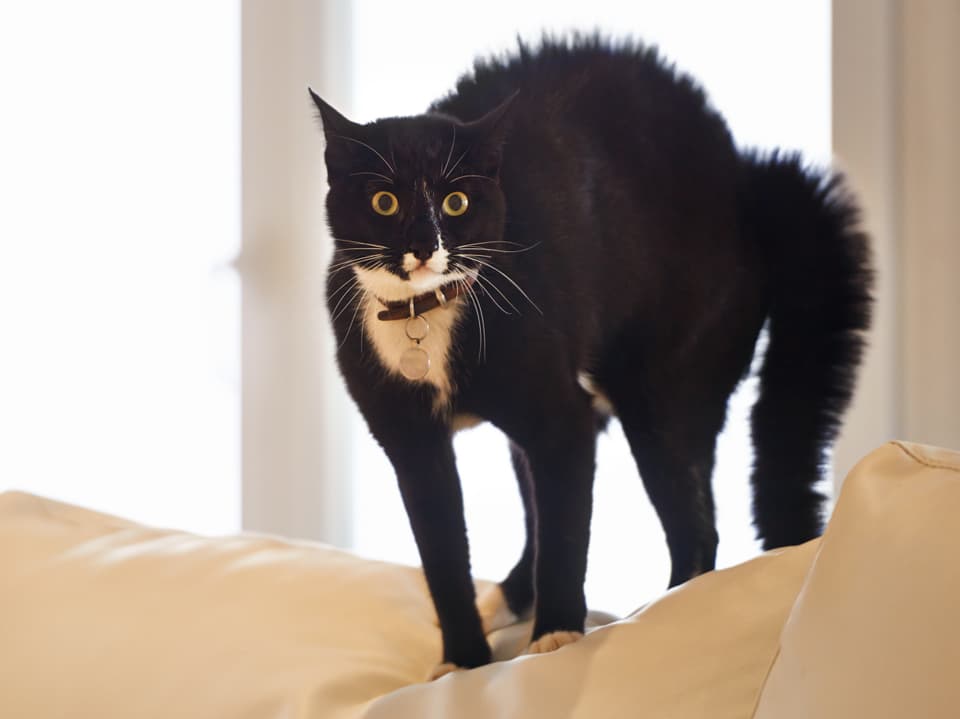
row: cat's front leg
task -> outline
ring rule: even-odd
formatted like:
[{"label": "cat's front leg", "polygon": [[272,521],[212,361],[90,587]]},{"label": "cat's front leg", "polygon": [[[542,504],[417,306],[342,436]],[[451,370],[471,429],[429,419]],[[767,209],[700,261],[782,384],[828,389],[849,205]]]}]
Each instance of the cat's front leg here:
[{"label": "cat's front leg", "polygon": [[528,654],[551,651],[577,639],[583,634],[586,611],[584,585],[591,516],[596,434],[592,410],[572,402],[539,423],[536,428],[519,442],[528,457],[535,515],[536,558],[534,566],[534,628]]},{"label": "cat's front leg", "polygon": [[443,660],[429,678],[435,678],[453,669],[476,667],[491,662],[491,654],[475,603],[475,589],[472,580],[461,490],[450,433],[434,424],[406,423],[402,431],[379,438],[395,469],[401,494],[419,551],[426,579],[436,610],[443,640]]}]

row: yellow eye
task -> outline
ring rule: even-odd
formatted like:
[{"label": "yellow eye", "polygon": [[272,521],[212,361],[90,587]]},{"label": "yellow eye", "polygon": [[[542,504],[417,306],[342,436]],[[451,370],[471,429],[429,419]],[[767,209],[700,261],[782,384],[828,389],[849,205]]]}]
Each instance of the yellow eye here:
[{"label": "yellow eye", "polygon": [[442,209],[444,213],[450,216],[458,216],[462,215],[467,211],[469,202],[466,194],[459,191],[448,194],[444,199],[442,205]]},{"label": "yellow eye", "polygon": [[371,202],[374,211],[383,216],[390,216],[396,214],[398,210],[398,199],[393,193],[386,191],[379,191],[373,195]]}]

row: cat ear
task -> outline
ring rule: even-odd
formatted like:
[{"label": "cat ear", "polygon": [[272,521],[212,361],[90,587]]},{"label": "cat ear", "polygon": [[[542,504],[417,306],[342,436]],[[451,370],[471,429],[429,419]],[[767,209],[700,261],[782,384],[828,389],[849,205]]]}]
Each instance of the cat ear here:
[{"label": "cat ear", "polygon": [[341,135],[349,135],[352,129],[359,126],[349,120],[326,102],[310,88],[308,86],[308,91],[312,99],[318,110],[324,132],[328,137],[332,134]]},{"label": "cat ear", "polygon": [[318,110],[326,140],[325,160],[328,172],[328,179],[336,178],[351,170],[355,164],[355,155],[359,139],[364,133],[362,125],[352,122],[326,102],[309,87],[309,93]]},{"label": "cat ear", "polygon": [[466,124],[467,131],[474,136],[475,140],[468,157],[472,165],[485,174],[496,176],[499,171],[503,147],[506,141],[510,126],[515,99],[520,94],[518,89],[495,108],[480,118]]}]

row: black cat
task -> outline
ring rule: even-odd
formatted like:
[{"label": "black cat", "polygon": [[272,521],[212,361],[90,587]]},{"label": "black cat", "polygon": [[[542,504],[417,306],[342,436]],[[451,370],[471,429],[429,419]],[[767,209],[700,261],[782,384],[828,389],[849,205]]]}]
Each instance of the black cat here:
[{"label": "black cat", "polygon": [[[336,248],[328,277],[328,303],[339,347],[337,360],[350,392],[394,467],[443,632],[443,671],[490,662],[485,632],[507,617],[534,610],[533,652],[552,649],[578,637],[585,619],[584,592],[596,434],[604,411],[618,416],[666,535],[672,562],[671,587],[714,567],[717,540],[711,485],[715,440],[724,423],[728,397],[748,370],[761,327],[770,330],[752,422],[756,459],[752,477],[755,523],[765,548],[804,542],[820,533],[822,497],[814,489],[852,391],[871,310],[868,244],[856,227],[856,211],[839,178],[806,170],[796,156],[738,154],[726,126],[694,81],[665,64],[653,49],[591,37],[524,47],[507,59],[480,63],[424,115],[355,125],[313,94],[326,134],[327,213]],[[498,590],[476,607],[452,436],[462,425],[487,420],[507,434],[526,512],[527,540],[520,559]]]}]

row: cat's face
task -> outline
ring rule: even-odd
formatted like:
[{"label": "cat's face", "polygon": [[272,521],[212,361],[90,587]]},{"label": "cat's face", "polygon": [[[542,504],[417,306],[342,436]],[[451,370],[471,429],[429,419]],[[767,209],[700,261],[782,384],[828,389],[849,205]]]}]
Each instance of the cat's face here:
[{"label": "cat's face", "polygon": [[353,272],[365,290],[386,301],[403,300],[475,274],[483,261],[478,244],[502,240],[505,206],[498,179],[506,104],[472,124],[436,115],[386,119],[366,125],[353,124],[311,93],[320,111],[326,137],[326,161],[328,177],[327,219],[336,244],[332,272],[345,274]]}]

